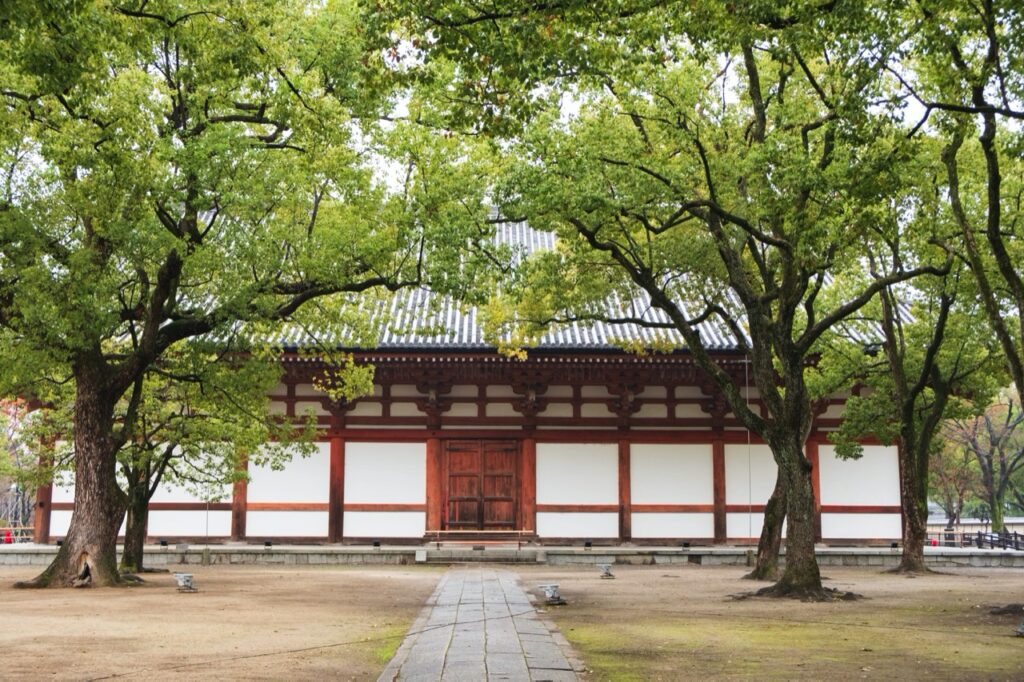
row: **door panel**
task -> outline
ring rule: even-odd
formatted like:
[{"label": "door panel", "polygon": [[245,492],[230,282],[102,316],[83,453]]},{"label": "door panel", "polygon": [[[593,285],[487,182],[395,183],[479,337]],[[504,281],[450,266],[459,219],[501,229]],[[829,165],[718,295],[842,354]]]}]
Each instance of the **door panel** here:
[{"label": "door panel", "polygon": [[469,440],[465,441],[446,441],[447,495],[447,528],[451,530],[514,530],[516,525],[518,444],[514,441],[490,441]]}]

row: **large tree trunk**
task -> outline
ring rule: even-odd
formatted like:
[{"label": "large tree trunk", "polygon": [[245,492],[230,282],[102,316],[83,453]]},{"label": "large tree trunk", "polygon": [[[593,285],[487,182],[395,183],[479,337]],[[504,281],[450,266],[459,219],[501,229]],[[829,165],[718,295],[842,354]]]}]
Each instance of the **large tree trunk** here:
[{"label": "large tree trunk", "polygon": [[116,484],[115,470],[117,449],[113,439],[113,422],[114,402],[103,389],[101,372],[88,367],[75,366],[76,392],[74,415],[75,469],[75,506],[67,536],[51,565],[33,580],[18,586],[27,587],[105,586],[119,583],[116,548],[117,532],[125,510],[124,496]]},{"label": "large tree trunk", "polygon": [[779,580],[779,556],[781,547],[782,529],[786,515],[786,490],[782,475],[777,475],[776,485],[765,507],[764,520],[758,546],[754,570],[744,577],[748,579],[772,581]]},{"label": "large tree trunk", "polygon": [[910,437],[904,437],[898,448],[900,463],[901,485],[902,529],[903,550],[900,563],[896,572],[919,573],[927,571],[924,561],[924,546],[927,535],[927,476],[928,452],[914,452],[914,448],[906,442],[917,443],[918,441]]},{"label": "large tree trunk", "polygon": [[821,600],[830,598],[822,586],[815,550],[814,504],[810,462],[804,457],[802,438],[799,433],[790,433],[774,439],[770,443],[779,468],[779,475],[786,489],[787,529],[785,567],[781,578],[776,584],[761,591],[765,594],[792,597],[810,600]]},{"label": "large tree trunk", "polygon": [[990,505],[991,523],[991,531],[996,533],[1004,531],[1004,505],[1005,503],[1004,496],[998,489],[998,484],[993,483],[989,501]]},{"label": "large tree trunk", "polygon": [[120,565],[120,571],[127,573],[138,573],[143,572],[144,545],[147,532],[148,518],[148,481],[129,481],[128,489],[128,500],[125,524],[125,531],[122,555]]}]

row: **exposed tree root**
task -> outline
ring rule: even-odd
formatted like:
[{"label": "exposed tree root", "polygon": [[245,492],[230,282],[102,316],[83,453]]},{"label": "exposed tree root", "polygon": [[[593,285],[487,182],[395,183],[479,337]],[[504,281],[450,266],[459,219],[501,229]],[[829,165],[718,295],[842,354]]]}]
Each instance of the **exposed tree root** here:
[{"label": "exposed tree root", "polygon": [[747,580],[766,581],[777,581],[779,578],[779,571],[777,566],[757,568],[749,573],[745,575],[741,578]]},{"label": "exposed tree root", "polygon": [[1013,603],[999,607],[995,607],[990,610],[990,614],[995,615],[1024,615],[1024,604],[1018,603]]},{"label": "exposed tree root", "polygon": [[797,599],[806,602],[821,602],[854,601],[864,598],[860,594],[829,588],[790,588],[775,584],[752,592],[729,595],[733,600],[743,600],[760,597]]},{"label": "exposed tree root", "polygon": [[936,571],[925,566],[919,567],[907,567],[901,565],[881,571],[886,574],[891,574],[904,575],[909,578],[921,577],[931,575],[949,575],[938,571]]}]

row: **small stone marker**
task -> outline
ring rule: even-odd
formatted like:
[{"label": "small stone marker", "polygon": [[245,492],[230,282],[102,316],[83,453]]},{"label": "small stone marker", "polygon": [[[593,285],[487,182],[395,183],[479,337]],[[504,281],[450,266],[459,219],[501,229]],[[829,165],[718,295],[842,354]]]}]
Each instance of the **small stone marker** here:
[{"label": "small stone marker", "polygon": [[611,564],[597,564],[597,566],[602,572],[601,579],[614,579],[615,577],[611,570]]},{"label": "small stone marker", "polygon": [[174,573],[174,576],[177,583],[177,590],[180,592],[196,592],[199,590],[194,586],[193,575],[195,574],[187,573]]},{"label": "small stone marker", "polygon": [[415,561],[418,563],[423,563],[427,561],[427,550],[423,549],[417,549],[415,553]]},{"label": "small stone marker", "polygon": [[565,605],[567,602],[562,597],[559,592],[559,588],[558,584],[542,584],[537,587],[545,592],[546,604],[551,605]]}]

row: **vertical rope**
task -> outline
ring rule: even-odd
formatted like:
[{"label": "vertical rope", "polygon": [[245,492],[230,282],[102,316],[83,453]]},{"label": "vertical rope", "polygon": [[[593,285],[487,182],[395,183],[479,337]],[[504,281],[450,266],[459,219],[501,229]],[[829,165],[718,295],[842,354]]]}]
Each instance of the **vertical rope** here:
[{"label": "vertical rope", "polygon": [[[748,537],[753,537],[752,530],[752,466],[751,461],[752,451],[750,428],[746,428],[747,437],[748,493]],[[744,368],[745,400],[747,409],[750,410],[749,360],[749,357],[745,355],[744,360]]]}]

